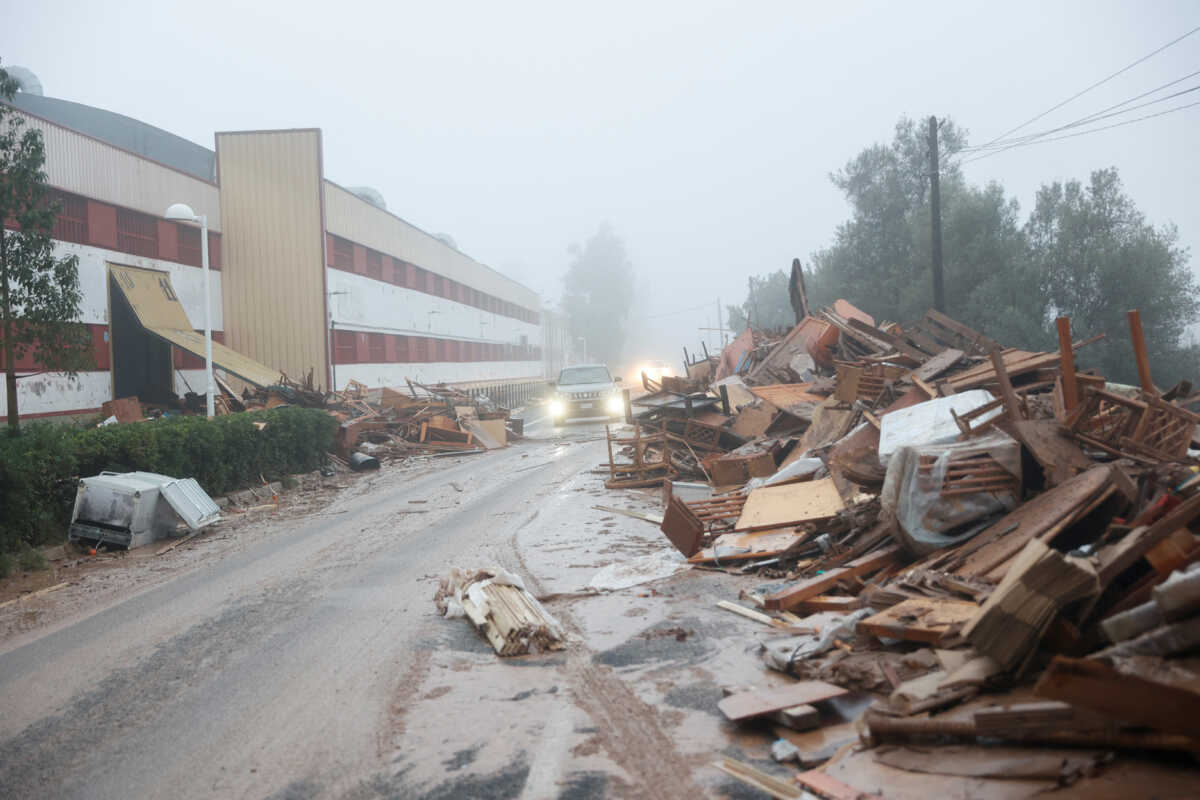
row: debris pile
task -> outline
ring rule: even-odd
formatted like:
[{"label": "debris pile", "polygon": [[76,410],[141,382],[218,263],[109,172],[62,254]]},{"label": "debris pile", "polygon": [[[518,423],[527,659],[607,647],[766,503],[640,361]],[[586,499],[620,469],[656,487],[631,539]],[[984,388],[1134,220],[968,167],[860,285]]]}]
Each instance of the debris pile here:
[{"label": "debris pile", "polygon": [[[267,409],[290,405],[327,410],[340,423],[330,460],[346,470],[378,469],[382,460],[437,453],[475,453],[506,447],[509,441],[522,439],[522,419],[512,417],[510,410],[497,406],[484,394],[466,392],[443,384],[426,385],[407,380],[407,392],[388,387],[372,388],[352,379],[343,391],[324,393],[313,388],[311,372],[302,384],[282,373],[278,383],[263,388],[246,384],[239,394],[228,381],[216,376],[215,412],[220,414]],[[170,408],[141,404],[136,396],[108,402],[104,404],[102,425],[153,420],[176,413]],[[189,394],[187,409],[203,414],[205,397]]]},{"label": "debris pile", "polygon": [[520,577],[500,568],[464,572],[456,569],[441,581],[435,600],[440,613],[450,618],[466,617],[489,642],[500,657],[563,649],[565,645],[565,635],[561,626],[526,589]]},{"label": "debris pile", "polygon": [[[927,746],[983,742],[1125,751],[1200,752],[1200,628],[1200,483],[1195,405],[1190,383],[1161,392],[1151,380],[1138,311],[1128,313],[1140,386],[1122,386],[1075,368],[1076,351],[1095,340],[1071,341],[1069,320],[1059,319],[1059,351],[1031,352],[1005,347],[935,310],[912,325],[881,324],[843,300],[773,340],[749,331],[674,385],[644,381],[645,395],[632,401],[633,436],[610,437],[610,487],[663,485],[663,533],[692,564],[761,575],[773,582],[724,607],[776,630],[761,652],[766,667],[799,679],[778,689],[735,691],[719,705],[726,718],[802,728],[820,726],[821,715],[800,713],[852,690],[873,701],[858,722],[862,741],[844,749],[821,771],[801,772],[795,785],[728,758],[716,766],[779,797],[799,796],[800,785],[821,796],[860,796],[907,772],[976,779],[1005,771]],[[1050,783],[1071,782],[1106,759],[1075,755]],[[964,792],[963,784],[947,784],[927,796]],[[849,776],[870,774],[877,783],[857,786]],[[923,749],[869,747],[917,741]],[[1045,782],[1046,774],[1035,771],[1018,777]],[[802,766],[822,761],[800,752]]]}]

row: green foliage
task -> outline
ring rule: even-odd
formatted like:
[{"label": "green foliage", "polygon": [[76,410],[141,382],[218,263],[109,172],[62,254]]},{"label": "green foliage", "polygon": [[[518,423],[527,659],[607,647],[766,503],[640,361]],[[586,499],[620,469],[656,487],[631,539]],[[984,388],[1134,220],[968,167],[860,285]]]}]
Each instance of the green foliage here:
[{"label": "green foliage", "polygon": [[1164,385],[1195,376],[1195,372],[1180,372],[1179,366],[1194,366],[1194,353],[1181,347],[1183,332],[1200,310],[1196,283],[1188,266],[1188,252],[1179,246],[1175,227],[1153,228],[1124,191],[1116,169],[1095,170],[1086,186],[1077,180],[1042,186],[1025,230],[1036,274],[1041,275],[1041,288],[1054,314],[1071,316],[1074,337],[1083,338],[1105,332],[1106,339],[1080,352],[1080,366],[1096,367],[1112,381],[1137,383],[1126,310],[1139,309],[1154,378]]},{"label": "green foliage", "polygon": [[42,553],[33,547],[27,545],[19,551],[17,558],[17,564],[20,570],[27,572],[45,570],[48,566],[48,562]]},{"label": "green foliage", "polygon": [[6,553],[0,551],[0,579],[8,577],[11,573],[14,565],[14,559]]},{"label": "green foliage", "polygon": [[761,277],[750,276],[747,300],[739,306],[728,306],[728,326],[732,331],[740,333],[750,323],[755,329],[766,330],[783,328],[790,329],[795,323],[795,314],[790,304],[788,288],[791,273],[780,270]]},{"label": "green foliage", "polygon": [[[155,422],[123,424],[82,430],[46,423],[28,426],[19,436],[0,438],[0,506],[6,510],[0,518],[0,552],[62,538],[72,510],[78,478],[105,471],[143,471],[196,479],[210,495],[218,495],[259,483],[318,468],[333,442],[337,422],[321,410],[281,407],[273,409],[220,416],[211,420],[193,416],[176,416]],[[254,423],[266,423],[261,431]]]},{"label": "green foliage", "polygon": [[[1200,374],[1200,347],[1183,345],[1182,336],[1200,311],[1187,254],[1172,226],[1153,228],[1124,192],[1116,169],[1097,170],[1085,181],[1045,184],[1038,194],[1033,212],[1023,224],[1018,205],[997,183],[972,187],[945,157],[965,144],[965,133],[945,119],[940,128],[944,271],[948,314],[1006,345],[1028,349],[1055,348],[1054,317],[1070,315],[1076,340],[1104,332],[1108,338],[1080,352],[1079,366],[1097,368],[1111,380],[1134,384],[1136,377],[1125,311],[1139,308],[1155,380],[1163,387]],[[930,220],[927,141],[923,127],[902,118],[890,144],[869,146],[831,177],[851,205],[851,218],[837,227],[831,245],[813,255],[813,270],[805,275],[811,307],[822,307],[842,296],[879,319],[904,323],[919,318],[932,304]],[[767,277],[754,284],[759,306],[787,305],[787,283]],[[750,299],[740,307],[730,307],[732,328],[744,325]]]},{"label": "green foliage", "polygon": [[[6,385],[10,433],[17,433],[18,423],[16,376],[12,365],[30,351],[39,363],[53,371],[74,371],[87,366],[91,354],[90,339],[84,326],[77,322],[82,294],[79,285],[77,256],[56,257],[51,232],[59,207],[48,195],[44,170],[45,148],[40,130],[26,130],[22,116],[0,101],[0,220],[16,222],[14,231],[0,225],[0,338],[6,371]],[[0,100],[12,100],[18,83],[0,68]]]},{"label": "green foliage", "polygon": [[562,306],[572,337],[582,337],[586,342],[586,351],[590,361],[613,364],[619,362],[627,332],[627,322],[633,299],[633,269],[623,242],[609,224],[603,224],[582,247],[574,246],[568,251],[573,257],[565,276]]}]

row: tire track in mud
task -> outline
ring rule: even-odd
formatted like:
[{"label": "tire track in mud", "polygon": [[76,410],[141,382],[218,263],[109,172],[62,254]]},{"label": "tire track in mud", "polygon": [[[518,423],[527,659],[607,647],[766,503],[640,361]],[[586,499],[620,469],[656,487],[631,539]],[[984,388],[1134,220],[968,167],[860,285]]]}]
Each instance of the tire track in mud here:
[{"label": "tire track in mud", "polygon": [[[594,663],[592,651],[583,642],[583,630],[567,609],[558,609],[551,612],[578,643],[569,647],[565,676],[574,703],[589,716],[595,725],[594,738],[618,767],[625,771],[634,783],[629,796],[659,800],[693,800],[704,793],[693,781],[693,765],[676,750],[674,739],[663,729],[658,709],[642,700],[628,683],[615,674],[612,668]],[[517,545],[518,532],[536,518],[537,511],[513,531],[508,541],[509,549],[529,590],[536,596],[545,596],[545,590],[525,565]]]}]

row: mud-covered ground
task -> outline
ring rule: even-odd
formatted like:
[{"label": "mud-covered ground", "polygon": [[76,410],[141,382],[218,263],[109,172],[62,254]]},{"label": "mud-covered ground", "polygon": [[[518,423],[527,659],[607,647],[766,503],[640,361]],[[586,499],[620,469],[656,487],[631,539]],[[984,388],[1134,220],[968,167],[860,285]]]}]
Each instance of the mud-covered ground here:
[{"label": "mud-covered ground", "polygon": [[[466,798],[755,796],[710,766],[720,755],[732,755],[768,769],[762,732],[742,732],[722,721],[716,706],[723,685],[770,685],[791,680],[763,669],[755,651],[763,626],[714,607],[756,580],[694,570],[623,589],[596,593],[588,583],[609,564],[670,559],[672,550],[654,524],[593,508],[602,504],[660,513],[656,492],[607,492],[596,469],[606,458],[602,426],[585,424],[554,430],[532,426],[529,441],[482,455],[389,465],[377,474],[314,480],[280,497],[279,508],[239,516],[159,557],[147,551],[62,568],[67,587],[0,609],[0,794],[6,797]],[[440,618],[432,601],[439,577],[450,569],[492,565],[518,572],[571,633],[566,651],[502,659],[464,621]]]}]

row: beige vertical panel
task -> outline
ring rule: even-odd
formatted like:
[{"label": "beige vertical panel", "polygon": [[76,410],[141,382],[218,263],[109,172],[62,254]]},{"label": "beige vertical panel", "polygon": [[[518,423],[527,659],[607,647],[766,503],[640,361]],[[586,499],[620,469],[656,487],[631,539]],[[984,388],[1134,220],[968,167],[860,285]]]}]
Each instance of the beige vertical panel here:
[{"label": "beige vertical panel", "polygon": [[400,218],[365,201],[343,188],[329,181],[324,181],[326,228],[329,232],[413,264],[528,309],[537,310],[540,306],[538,295],[534,291],[447,245],[440,240]]},{"label": "beige vertical panel", "polygon": [[300,380],[312,369],[316,383],[324,388],[327,373],[320,137],[318,130],[217,133],[216,137],[223,232],[222,284],[226,343],[234,349]]},{"label": "beige vertical panel", "polygon": [[167,207],[174,203],[186,203],[198,214],[207,214],[210,230],[221,231],[218,189],[215,185],[79,133],[27,114],[16,112],[24,119],[28,128],[41,131],[46,147],[45,170],[49,184],[69,192],[162,217]]}]

